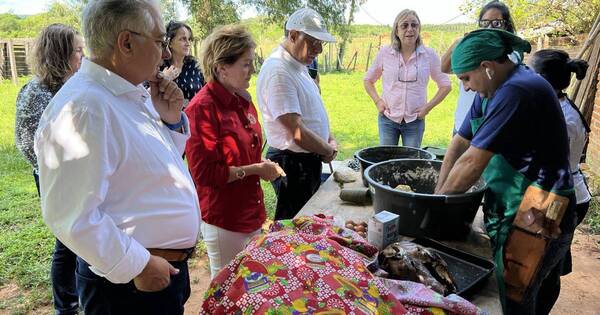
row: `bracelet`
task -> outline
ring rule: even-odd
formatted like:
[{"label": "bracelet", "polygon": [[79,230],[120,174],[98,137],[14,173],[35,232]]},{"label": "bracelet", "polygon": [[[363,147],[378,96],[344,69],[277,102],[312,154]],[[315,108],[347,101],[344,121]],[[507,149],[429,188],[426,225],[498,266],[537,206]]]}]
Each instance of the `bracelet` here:
[{"label": "bracelet", "polygon": [[165,126],[171,130],[177,130],[179,129],[185,124],[184,113],[182,112],[180,117],[180,121],[179,122],[174,124],[170,124],[166,122],[163,119],[162,121]]}]

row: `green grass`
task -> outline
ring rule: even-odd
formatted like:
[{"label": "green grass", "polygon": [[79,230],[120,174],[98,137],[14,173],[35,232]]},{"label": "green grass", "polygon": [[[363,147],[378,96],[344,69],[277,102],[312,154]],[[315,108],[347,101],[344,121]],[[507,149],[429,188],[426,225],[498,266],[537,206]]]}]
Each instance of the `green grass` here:
[{"label": "green grass", "polygon": [[0,123],[3,127],[0,131],[0,199],[0,264],[0,285],[4,286],[10,283],[14,283],[27,290],[20,290],[16,297],[12,299],[0,301],[0,310],[6,310],[12,313],[19,314],[51,302],[51,297],[49,287],[49,264],[54,242],[54,238],[42,222],[37,194],[30,167],[15,148],[13,134],[16,96],[20,87],[27,79],[22,78],[17,87],[9,81],[0,82]]}]

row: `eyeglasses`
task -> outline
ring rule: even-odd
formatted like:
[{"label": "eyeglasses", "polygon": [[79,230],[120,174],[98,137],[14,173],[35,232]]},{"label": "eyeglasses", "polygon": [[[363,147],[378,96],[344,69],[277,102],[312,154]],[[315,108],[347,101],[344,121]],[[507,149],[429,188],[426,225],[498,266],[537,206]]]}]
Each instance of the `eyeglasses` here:
[{"label": "eyeglasses", "polygon": [[[398,81],[404,83],[410,83],[417,82],[418,80],[418,53],[416,53],[414,66],[415,68],[414,75],[414,79],[411,79],[405,80],[401,78],[401,72],[402,64],[399,59],[398,65],[399,63],[398,70]],[[410,73],[408,66],[403,68],[405,69],[404,74],[405,76]],[[401,56],[399,56],[400,60]]]},{"label": "eyeglasses", "polygon": [[302,33],[304,38],[305,38],[309,46],[315,49],[321,46],[321,48],[324,42],[313,37],[305,33]]},{"label": "eyeglasses", "polygon": [[491,28],[502,29],[506,27],[507,21],[503,19],[495,19],[493,20],[479,20],[479,27],[482,28]]},{"label": "eyeglasses", "polygon": [[169,39],[165,36],[162,40],[157,40],[157,39],[145,34],[137,32],[130,30],[126,29],[123,31],[127,31],[135,35],[141,36],[152,40],[160,45],[161,49],[164,50],[168,48],[170,43]]},{"label": "eyeglasses", "polygon": [[404,23],[399,24],[400,28],[404,30],[408,28],[410,26],[414,29],[418,28],[421,25],[418,23],[413,22],[409,23],[406,22]]}]

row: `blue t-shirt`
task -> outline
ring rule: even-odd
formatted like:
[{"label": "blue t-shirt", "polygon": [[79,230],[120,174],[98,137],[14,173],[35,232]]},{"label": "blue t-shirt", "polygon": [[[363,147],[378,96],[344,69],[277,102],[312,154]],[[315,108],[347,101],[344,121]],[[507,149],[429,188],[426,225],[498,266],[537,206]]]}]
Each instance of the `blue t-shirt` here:
[{"label": "blue t-shirt", "polygon": [[[458,133],[463,137],[471,141],[471,145],[503,156],[511,166],[531,181],[536,183],[546,190],[560,190],[571,189],[573,185],[569,167],[569,146],[566,125],[556,93],[547,81],[527,67],[522,65],[516,67],[507,80],[497,89],[495,93],[488,101],[485,112],[482,114],[482,98],[478,94]],[[477,132],[472,134],[470,120],[478,117],[486,116]]]}]

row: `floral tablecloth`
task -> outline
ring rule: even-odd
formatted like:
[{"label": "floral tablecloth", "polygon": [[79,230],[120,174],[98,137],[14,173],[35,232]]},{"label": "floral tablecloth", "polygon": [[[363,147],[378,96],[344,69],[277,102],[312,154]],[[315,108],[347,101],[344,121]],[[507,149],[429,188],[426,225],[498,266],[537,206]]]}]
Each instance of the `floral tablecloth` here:
[{"label": "floral tablecloth", "polygon": [[[242,252],[223,269],[212,281],[206,293],[200,314],[320,314],[324,315],[353,314],[445,314],[439,303],[429,307],[423,306],[423,299],[418,303],[405,305],[388,289],[383,279],[373,276],[367,268],[367,264],[376,258],[377,249],[368,243],[355,232],[335,225],[332,218],[319,215],[275,222],[268,233],[254,237]],[[394,294],[399,295],[403,291],[393,285]],[[465,312],[465,314],[477,314],[477,312]]]}]

